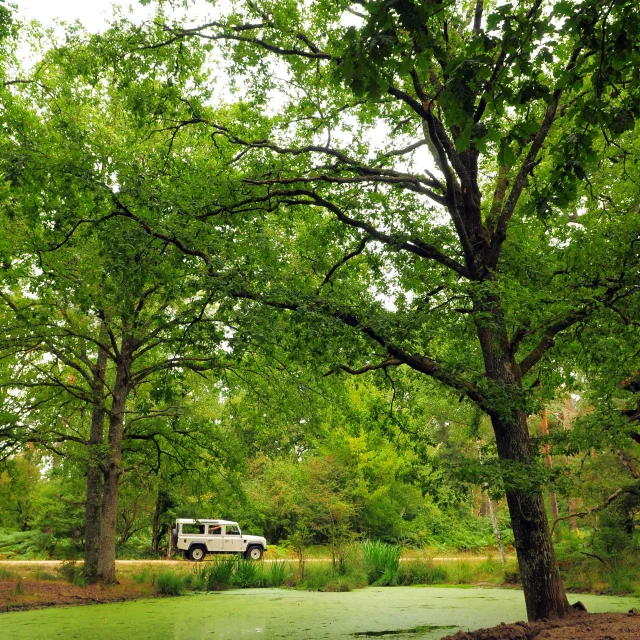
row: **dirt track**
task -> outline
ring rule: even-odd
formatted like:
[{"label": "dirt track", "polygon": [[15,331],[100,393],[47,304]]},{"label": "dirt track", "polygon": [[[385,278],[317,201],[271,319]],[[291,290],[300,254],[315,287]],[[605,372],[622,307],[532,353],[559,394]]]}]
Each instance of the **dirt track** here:
[{"label": "dirt track", "polygon": [[[151,564],[177,566],[183,565],[188,561],[181,559],[176,560],[158,559],[144,559],[140,560],[116,560],[116,566],[124,566],[147,565]],[[445,557],[423,558],[401,558],[400,562],[408,562],[422,560],[429,560],[433,562],[468,562],[485,561],[490,558],[482,556],[469,556],[467,557]],[[0,560],[0,566],[11,566],[15,567],[20,565],[50,567],[54,567],[60,564],[62,560]],[[304,562],[330,562],[331,558],[307,558]],[[283,558],[278,560],[285,560],[291,562],[297,562],[296,558]],[[272,562],[277,559],[271,558],[265,558],[264,562]],[[77,562],[82,563],[82,559]]]}]

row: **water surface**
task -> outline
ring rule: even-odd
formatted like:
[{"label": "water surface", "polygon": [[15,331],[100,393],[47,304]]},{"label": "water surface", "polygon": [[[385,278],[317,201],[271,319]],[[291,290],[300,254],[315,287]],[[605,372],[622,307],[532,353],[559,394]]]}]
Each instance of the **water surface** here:
[{"label": "water surface", "polygon": [[[526,619],[523,592],[514,590],[470,588],[394,587],[390,588],[369,588],[347,593],[323,593],[269,589],[250,589],[112,604],[60,608],[0,614],[0,638],[8,640],[196,640],[353,640],[370,638],[435,640],[461,629],[466,630]],[[590,612],[623,611],[640,606],[640,598],[579,595]],[[573,595],[571,602],[579,598]]]}]

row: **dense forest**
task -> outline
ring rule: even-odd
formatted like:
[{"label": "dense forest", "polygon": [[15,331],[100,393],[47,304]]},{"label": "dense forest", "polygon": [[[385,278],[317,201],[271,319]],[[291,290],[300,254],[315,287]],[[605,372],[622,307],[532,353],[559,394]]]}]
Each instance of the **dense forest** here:
[{"label": "dense forest", "polygon": [[188,9],[159,3],[153,20],[138,23],[118,14],[102,33],[89,33],[78,24],[50,29],[17,21],[11,7],[0,3],[0,556],[82,558],[87,581],[115,581],[115,559],[166,554],[169,528],[177,517],[231,518],[285,552],[325,546],[335,560],[357,541],[372,540],[431,550],[515,550],[530,619],[562,617],[570,610],[561,579],[565,560],[594,563],[617,588],[632,590],[640,537],[640,188],[638,184],[640,84],[640,10],[631,0],[491,2],[381,1],[246,2],[194,24]]}]

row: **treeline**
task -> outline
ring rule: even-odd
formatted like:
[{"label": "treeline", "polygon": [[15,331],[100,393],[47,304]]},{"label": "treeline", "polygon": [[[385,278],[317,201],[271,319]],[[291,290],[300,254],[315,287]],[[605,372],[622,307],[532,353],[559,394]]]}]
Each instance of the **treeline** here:
[{"label": "treeline", "polygon": [[[69,26],[63,33],[16,23],[9,9],[0,6],[0,279],[0,446],[7,476],[22,465],[33,486],[59,483],[59,508],[80,517],[87,580],[114,581],[116,544],[134,539],[137,513],[152,513],[151,549],[158,550],[167,513],[241,515],[244,521],[303,548],[311,540],[327,542],[336,556],[353,535],[428,541],[440,522],[467,521],[479,511],[472,496],[484,493],[495,535],[500,533],[500,510],[506,503],[530,619],[560,617],[569,613],[545,502],[557,530],[587,516],[597,527],[608,509],[625,509],[620,540],[634,540],[638,462],[638,355],[640,348],[638,140],[638,22],[636,2],[623,1],[604,9],[596,0],[509,5],[401,3],[338,4],[320,0],[312,3],[243,3],[195,28],[178,9],[159,8],[155,20],[140,26],[119,17],[100,35]],[[538,423],[536,417],[572,395],[583,403],[576,420]],[[595,455],[615,468],[604,483],[586,481]],[[359,379],[366,394],[352,393]]]}]

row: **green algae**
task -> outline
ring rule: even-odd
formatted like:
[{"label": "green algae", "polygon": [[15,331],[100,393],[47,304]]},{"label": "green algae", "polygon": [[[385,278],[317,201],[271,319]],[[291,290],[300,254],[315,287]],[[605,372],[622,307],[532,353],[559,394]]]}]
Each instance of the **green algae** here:
[{"label": "green algae", "polygon": [[[220,640],[351,640],[355,637],[388,637],[394,640],[434,640],[455,632],[459,628],[465,630],[525,619],[525,608],[522,593],[518,590],[393,587],[380,587],[345,593],[322,593],[293,591],[278,589],[250,589],[112,604],[60,608],[0,614],[0,637],[12,640]],[[640,599],[603,596],[580,595],[579,599],[593,612],[623,611],[640,606]]]}]

